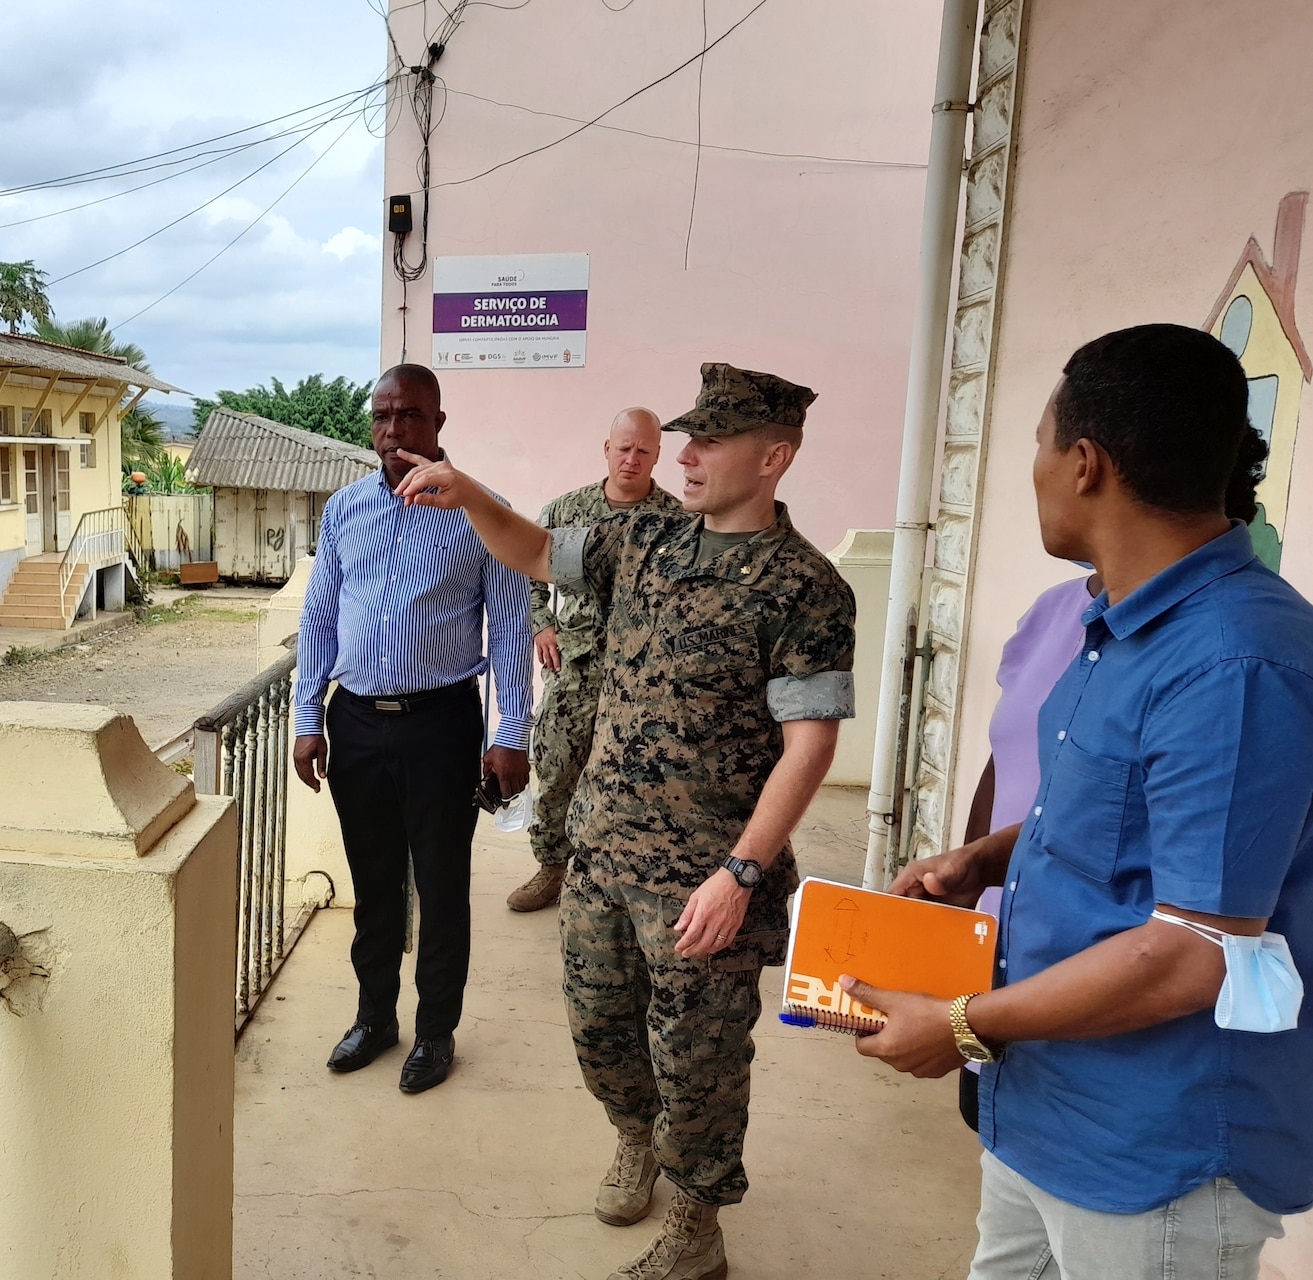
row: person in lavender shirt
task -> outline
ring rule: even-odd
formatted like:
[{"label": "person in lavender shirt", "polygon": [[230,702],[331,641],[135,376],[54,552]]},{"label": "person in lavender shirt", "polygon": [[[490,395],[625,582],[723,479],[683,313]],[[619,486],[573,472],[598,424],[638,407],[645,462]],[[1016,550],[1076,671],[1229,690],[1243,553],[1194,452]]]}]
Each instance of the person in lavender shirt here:
[{"label": "person in lavender shirt", "polygon": [[[1015,632],[1004,645],[996,676],[1001,692],[989,725],[990,755],[974,794],[964,837],[964,844],[1026,819],[1039,788],[1038,712],[1057,681],[1081,649],[1085,634],[1083,614],[1104,587],[1097,573],[1059,583],[1040,594],[1018,623]],[[1252,426],[1241,447],[1226,497],[1226,515],[1249,524],[1257,514],[1256,486],[1263,475],[1268,449],[1262,437]],[[959,1074],[959,1108],[965,1122],[975,1131],[978,1126],[978,1088],[980,1065],[968,1062]],[[997,915],[1002,891],[991,887],[981,897],[977,908]]]}]

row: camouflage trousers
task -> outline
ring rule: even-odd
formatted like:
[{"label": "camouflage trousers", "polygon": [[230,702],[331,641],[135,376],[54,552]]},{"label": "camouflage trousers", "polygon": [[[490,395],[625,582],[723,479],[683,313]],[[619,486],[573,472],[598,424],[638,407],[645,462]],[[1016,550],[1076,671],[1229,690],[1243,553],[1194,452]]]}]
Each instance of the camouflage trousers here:
[{"label": "camouflage trousers", "polygon": [[577,783],[590,752],[599,691],[592,665],[566,663],[560,672],[547,677],[534,736],[534,760],[536,787],[529,835],[534,856],[543,866],[565,866],[572,852],[565,835],[566,815]]},{"label": "camouflage trousers", "polygon": [[641,1139],[651,1132],[656,1159],[667,1178],[697,1201],[719,1205],[740,1202],[748,1185],[741,1157],[748,1118],[750,1064],[755,1054],[751,1031],[760,1013],[760,957],[754,949],[728,951],[713,957],[686,959],[676,954],[674,926],[685,904],[610,880],[600,884],[578,858],[567,875],[559,903],[568,1020],[585,1082],[620,1132]]}]

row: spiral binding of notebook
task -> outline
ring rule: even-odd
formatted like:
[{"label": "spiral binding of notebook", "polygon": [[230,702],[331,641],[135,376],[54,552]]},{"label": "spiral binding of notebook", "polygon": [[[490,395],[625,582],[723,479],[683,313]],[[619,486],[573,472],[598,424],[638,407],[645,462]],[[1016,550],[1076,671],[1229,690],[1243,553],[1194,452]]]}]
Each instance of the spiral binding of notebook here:
[{"label": "spiral binding of notebook", "polygon": [[821,1010],[813,1010],[797,1004],[791,1004],[778,1015],[781,1022],[787,1025],[807,1028],[814,1027],[829,1031],[858,1035],[874,1034],[883,1028],[885,1020],[877,1016],[872,1017]]}]

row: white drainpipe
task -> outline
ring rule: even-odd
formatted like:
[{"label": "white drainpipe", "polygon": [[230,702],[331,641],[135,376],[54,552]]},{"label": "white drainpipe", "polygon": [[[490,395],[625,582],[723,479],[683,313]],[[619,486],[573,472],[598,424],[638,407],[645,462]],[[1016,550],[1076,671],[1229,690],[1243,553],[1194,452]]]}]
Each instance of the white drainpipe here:
[{"label": "white drainpipe", "polygon": [[945,0],[942,23],[922,228],[919,295],[910,358],[887,620],[868,809],[870,831],[863,882],[867,888],[883,887],[887,863],[897,848],[898,832],[892,826],[896,793],[902,788],[905,757],[899,757],[899,723],[909,616],[915,618],[920,605],[929,525],[929,515],[951,291],[979,0]]}]

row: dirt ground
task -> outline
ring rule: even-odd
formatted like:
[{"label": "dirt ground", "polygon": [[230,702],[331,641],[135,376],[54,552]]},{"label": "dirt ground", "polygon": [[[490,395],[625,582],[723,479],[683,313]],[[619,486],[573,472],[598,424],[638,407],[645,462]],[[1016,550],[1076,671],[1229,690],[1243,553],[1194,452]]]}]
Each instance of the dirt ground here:
[{"label": "dirt ground", "polygon": [[13,665],[0,665],[0,700],[97,703],[131,715],[148,745],[155,748],[181,733],[197,718],[257,674],[256,625],[258,605],[269,597],[271,590],[226,588],[221,592],[188,594],[160,592],[146,620]]}]

